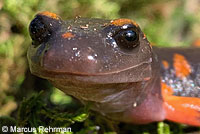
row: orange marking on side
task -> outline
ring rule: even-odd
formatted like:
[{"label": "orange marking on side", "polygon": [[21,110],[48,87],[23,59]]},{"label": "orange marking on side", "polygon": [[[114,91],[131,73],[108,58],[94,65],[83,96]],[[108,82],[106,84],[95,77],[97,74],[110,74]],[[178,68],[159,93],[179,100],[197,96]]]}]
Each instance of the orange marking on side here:
[{"label": "orange marking on side", "polygon": [[165,97],[168,97],[169,95],[173,95],[173,89],[166,84],[162,82],[161,81],[161,85],[162,89],[161,87],[162,91],[162,95],[165,100]]},{"label": "orange marking on side", "polygon": [[76,35],[74,35],[70,32],[65,32],[67,33],[62,34],[62,37],[65,38],[72,38]]},{"label": "orange marking on side", "polygon": [[169,67],[169,63],[165,60],[163,60],[162,63],[165,69],[168,69]]},{"label": "orange marking on side", "polygon": [[191,72],[191,67],[188,62],[183,55],[179,54],[174,54],[174,59],[173,57],[174,64],[173,64],[175,71],[177,77],[182,78],[187,77]]},{"label": "orange marking on side", "polygon": [[136,26],[137,28],[138,26],[138,25],[135,21],[128,19],[115,19],[117,20],[112,20],[111,23],[112,24],[116,26],[122,26],[126,24],[132,24]]},{"label": "orange marking on side", "polygon": [[173,92],[172,88],[168,86],[164,83],[161,83],[163,100],[164,100],[164,108],[166,112],[166,119],[169,120],[176,122],[182,123],[195,126],[200,126],[200,98],[190,97],[185,97],[173,96]]},{"label": "orange marking on side", "polygon": [[61,18],[57,15],[57,14],[46,11],[45,11],[38,14],[43,15],[54,19],[58,19],[57,20]]},{"label": "orange marking on side", "polygon": [[195,40],[192,44],[192,46],[196,47],[200,47],[200,39]]}]

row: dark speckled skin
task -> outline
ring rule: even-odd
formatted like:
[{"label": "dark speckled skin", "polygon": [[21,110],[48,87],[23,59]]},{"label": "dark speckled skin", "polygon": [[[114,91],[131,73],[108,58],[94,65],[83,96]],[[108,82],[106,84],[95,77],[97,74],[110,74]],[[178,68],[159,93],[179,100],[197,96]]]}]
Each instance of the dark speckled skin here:
[{"label": "dark speckled skin", "polygon": [[[169,63],[169,67],[170,68],[166,69],[161,65],[161,79],[168,85],[172,87],[173,87],[174,93],[174,95],[179,96],[196,97],[200,98],[200,55],[200,48],[170,48],[154,48],[155,53],[160,56],[159,57],[160,61],[164,60],[168,62]],[[184,56],[189,63],[191,67],[191,72],[188,76],[183,79],[178,78],[175,74],[175,72],[173,66],[173,58],[174,54],[180,54]]]},{"label": "dark speckled skin", "polygon": [[[166,112],[163,106],[163,101],[161,93],[161,86],[160,82],[163,77],[164,79],[164,72],[160,70],[160,60],[171,57],[159,56],[158,58],[155,54],[164,55],[159,49],[155,48],[156,54],[154,53],[150,44],[139,27],[134,21],[128,20],[112,20],[114,21],[98,19],[76,18],[72,20],[63,21],[60,17],[52,13],[47,12],[37,14],[31,23],[29,29],[33,44],[29,46],[28,55],[28,59],[30,67],[32,73],[40,77],[45,78],[52,82],[55,86],[67,94],[71,95],[78,99],[85,104],[91,103],[91,109],[97,111],[111,119],[126,122],[141,124],[157,121],[163,121],[166,117]],[[119,43],[116,37],[121,31],[125,31],[131,29],[137,33],[138,40],[136,45],[132,48],[128,48],[124,47],[124,43]],[[177,52],[174,49],[170,54]],[[169,51],[165,49],[161,51]]]}]

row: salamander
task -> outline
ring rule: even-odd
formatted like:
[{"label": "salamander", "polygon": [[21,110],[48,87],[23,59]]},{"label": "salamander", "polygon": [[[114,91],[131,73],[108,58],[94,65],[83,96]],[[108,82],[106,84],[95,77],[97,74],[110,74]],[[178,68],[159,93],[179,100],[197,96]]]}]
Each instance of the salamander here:
[{"label": "salamander", "polygon": [[147,39],[146,35],[142,32],[139,26],[135,21],[128,19],[121,19],[109,20],[77,17],[71,20],[64,21],[61,17],[54,13],[46,11],[36,14],[34,19],[30,22],[29,29],[30,36],[32,39],[32,43],[29,47],[27,54],[30,69],[33,74],[49,80],[53,85],[67,94],[76,98],[86,105],[90,105],[91,110],[97,111],[108,118],[118,121],[123,122],[139,124],[144,124],[159,121],[168,120],[195,126],[200,126],[200,48],[160,48],[152,46]]}]

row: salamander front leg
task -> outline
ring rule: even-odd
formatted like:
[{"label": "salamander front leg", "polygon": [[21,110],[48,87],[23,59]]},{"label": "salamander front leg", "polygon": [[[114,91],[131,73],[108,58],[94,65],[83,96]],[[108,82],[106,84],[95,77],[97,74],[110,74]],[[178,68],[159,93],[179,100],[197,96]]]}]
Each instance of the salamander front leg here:
[{"label": "salamander front leg", "polygon": [[174,96],[173,94],[173,90],[169,87],[163,83],[162,84],[162,93],[164,101],[164,108],[166,112],[166,119],[172,121],[181,123],[196,126],[200,126],[200,98],[194,97],[190,97]]}]

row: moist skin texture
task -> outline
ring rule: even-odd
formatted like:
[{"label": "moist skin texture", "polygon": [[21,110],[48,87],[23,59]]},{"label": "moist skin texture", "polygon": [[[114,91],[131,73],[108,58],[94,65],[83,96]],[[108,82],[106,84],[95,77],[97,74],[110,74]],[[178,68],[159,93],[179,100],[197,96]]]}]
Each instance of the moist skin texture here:
[{"label": "moist skin texture", "polygon": [[[198,93],[199,93],[198,84],[195,85],[195,89],[187,90],[183,84],[187,80],[197,81],[200,78],[189,76],[194,73],[192,67],[198,68],[199,60],[191,60],[191,63],[186,60],[190,57],[199,56],[199,49],[195,49],[195,54],[193,55],[186,50],[178,49],[168,49],[152,48],[146,37],[137,24],[133,21],[129,19],[122,19],[110,20],[83,18],[76,18],[72,20],[63,21],[57,14],[46,12],[42,12],[37,14],[30,24],[29,30],[32,41],[27,54],[31,72],[40,77],[47,79],[51,82],[58,88],[67,94],[73,96],[81,101],[84,105],[90,105],[90,108],[113,120],[141,124],[157,121],[161,121],[165,119],[197,126],[200,125],[199,117],[200,101]],[[188,89],[192,87],[192,83],[187,83]],[[183,115],[192,119],[182,119]],[[172,87],[177,84],[181,87]],[[174,102],[179,105],[173,105]],[[194,114],[190,115],[191,111]]]}]

